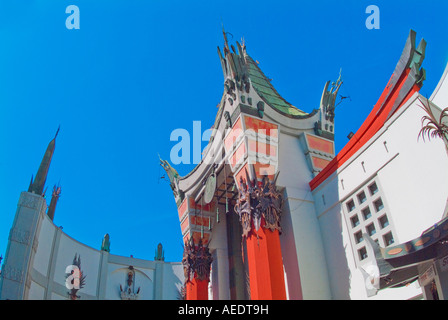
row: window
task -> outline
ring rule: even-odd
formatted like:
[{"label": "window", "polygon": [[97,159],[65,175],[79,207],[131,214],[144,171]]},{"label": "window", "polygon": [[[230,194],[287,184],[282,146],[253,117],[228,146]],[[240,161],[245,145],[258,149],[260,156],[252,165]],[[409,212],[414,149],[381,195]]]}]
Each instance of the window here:
[{"label": "window", "polygon": [[383,237],[384,242],[386,246],[388,246],[394,243],[395,242],[393,237],[392,232],[387,232],[389,233],[386,233]]},{"label": "window", "polygon": [[368,188],[371,196],[375,195],[378,191],[378,188],[375,182],[371,184]]},{"label": "window", "polygon": [[377,212],[381,211],[384,207],[383,202],[381,198],[380,198],[374,202],[374,206],[376,211]]},{"label": "window", "polygon": [[370,236],[373,236],[376,232],[376,231],[375,227],[373,223],[369,224],[366,228],[367,231]]},{"label": "window", "polygon": [[383,229],[389,225],[389,222],[386,214],[382,215],[384,216],[381,216],[378,220],[381,227]]},{"label": "window", "polygon": [[347,208],[349,213],[350,212],[354,210],[355,206],[354,202],[355,201],[351,200],[347,203]]},{"label": "window", "polygon": [[360,223],[357,215],[353,215],[355,216],[351,217],[351,220],[350,218],[352,225],[352,227],[355,227],[359,225],[359,223]]},{"label": "window", "polygon": [[362,192],[361,193],[357,195],[358,201],[359,205],[360,204],[364,203],[367,199],[367,198],[364,191]]},{"label": "window", "polygon": [[365,247],[362,247],[362,248],[358,250],[359,259],[362,260],[366,259],[368,255],[367,256],[367,251]]},{"label": "window", "polygon": [[369,219],[372,215],[369,207],[365,207],[367,208],[362,209],[362,212],[361,210],[364,220],[365,220]]},{"label": "window", "polygon": [[359,243],[363,241],[362,231],[358,231],[355,235],[355,239],[356,243]]}]

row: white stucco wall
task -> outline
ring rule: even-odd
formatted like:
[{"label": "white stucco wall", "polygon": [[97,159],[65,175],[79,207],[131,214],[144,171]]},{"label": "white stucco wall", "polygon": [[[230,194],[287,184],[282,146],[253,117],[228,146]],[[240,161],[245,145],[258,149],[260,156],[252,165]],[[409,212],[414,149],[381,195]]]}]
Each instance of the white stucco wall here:
[{"label": "white stucco wall", "polygon": [[[379,182],[387,207],[389,221],[395,232],[395,243],[401,243],[417,237],[426,229],[441,219],[445,207],[448,194],[444,183],[448,178],[448,159],[443,142],[439,139],[424,142],[417,139],[421,126],[421,118],[425,113],[419,106],[418,93],[385,124],[376,135],[313,192],[325,249],[333,298],[338,299],[362,299],[367,298],[363,279],[357,268],[354,257],[355,251],[352,246],[346,221],[343,216],[342,203],[357,192],[361,186],[374,179]],[[370,299],[406,299],[414,297],[422,291],[413,284],[404,288],[383,290]]]},{"label": "white stucco wall", "polygon": [[68,299],[68,290],[65,285],[67,266],[72,265],[75,254],[81,257],[81,269],[86,278],[84,287],[77,292],[83,300],[96,299],[117,300],[121,299],[120,292],[120,284],[125,290],[129,266],[133,267],[135,271],[134,287],[135,293],[140,286],[139,300],[175,300],[179,298],[179,293],[184,280],[182,263],[176,262],[152,261],[114,255],[104,251],[97,250],[75,240],[54,225],[52,221],[43,213],[41,229],[38,238],[38,244],[33,263],[30,270],[30,283],[28,299],[33,300],[41,300],[46,299],[59,300]]},{"label": "white stucco wall", "polygon": [[448,64],[447,64],[444,71],[442,76],[439,82],[430,98],[431,101],[437,105],[442,109],[443,109],[448,107]]},{"label": "white stucco wall", "polygon": [[[308,183],[312,178],[312,174],[305,157],[304,151],[298,136],[294,136],[280,132],[279,139],[279,167],[280,172],[277,182],[277,186],[285,188],[285,207],[282,217],[282,227],[284,232],[281,236],[282,255],[284,260],[287,285],[290,299],[298,299],[297,292],[294,287],[299,285],[303,299],[331,299],[327,270],[320,229],[310,188]],[[300,278],[297,276],[297,268]]]}]

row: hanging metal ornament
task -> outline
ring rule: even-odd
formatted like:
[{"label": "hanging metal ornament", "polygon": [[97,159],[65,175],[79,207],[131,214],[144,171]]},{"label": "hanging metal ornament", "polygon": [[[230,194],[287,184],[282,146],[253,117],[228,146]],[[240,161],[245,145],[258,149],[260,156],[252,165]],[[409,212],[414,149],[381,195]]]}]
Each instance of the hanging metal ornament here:
[{"label": "hanging metal ornament", "polygon": [[216,222],[219,223],[220,223],[219,216],[219,203],[218,201],[217,205],[216,209],[217,207],[216,214]]},{"label": "hanging metal ornament", "polygon": [[201,239],[204,238],[204,226],[203,211],[203,197],[201,197]]},{"label": "hanging metal ornament", "polygon": [[204,195],[203,197],[206,204],[210,203],[213,199],[216,189],[216,176],[213,169],[213,171],[212,174],[207,178],[205,186]]},{"label": "hanging metal ornament", "polygon": [[225,198],[226,202],[225,207],[225,213],[228,214],[229,210],[228,204],[227,189],[227,182],[226,184],[227,178],[226,169],[225,165],[226,166],[224,163],[224,175],[225,191]]}]

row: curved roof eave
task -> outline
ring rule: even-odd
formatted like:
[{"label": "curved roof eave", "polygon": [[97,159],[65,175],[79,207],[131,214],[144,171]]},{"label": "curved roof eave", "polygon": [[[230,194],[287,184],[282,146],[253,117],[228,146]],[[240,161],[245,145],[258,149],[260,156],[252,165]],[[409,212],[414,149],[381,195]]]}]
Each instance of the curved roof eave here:
[{"label": "curved roof eave", "polygon": [[[216,143],[223,143],[214,139],[215,137],[216,131],[214,131],[211,136],[206,149],[206,153],[202,156],[201,160],[187,175],[179,177],[179,188],[185,192],[188,192],[196,181],[200,178],[202,179],[207,172],[209,171],[211,164],[206,163],[204,160],[209,159],[210,155],[210,151],[215,149],[211,147]],[[224,131],[226,123],[225,121],[221,121],[224,111],[226,105],[225,100],[225,93],[224,91],[219,107],[219,109],[216,116],[214,125],[213,127],[222,132]]]},{"label": "curved roof eave", "polygon": [[246,53],[245,55],[245,59],[247,63],[249,72],[249,76],[252,86],[261,99],[268,105],[273,109],[279,113],[287,117],[297,119],[306,119],[314,115],[319,110],[315,109],[312,113],[307,113],[301,110],[294,106],[283,98],[274,87],[269,79],[265,75],[262,70],[258,67],[257,63]]}]

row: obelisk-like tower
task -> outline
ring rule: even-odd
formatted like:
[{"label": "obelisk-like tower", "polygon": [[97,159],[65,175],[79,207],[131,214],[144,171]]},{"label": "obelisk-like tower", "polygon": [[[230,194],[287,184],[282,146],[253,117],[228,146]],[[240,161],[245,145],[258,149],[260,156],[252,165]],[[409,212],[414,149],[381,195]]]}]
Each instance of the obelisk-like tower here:
[{"label": "obelisk-like tower", "polygon": [[42,220],[46,213],[47,205],[44,196],[44,189],[51,161],[55,148],[56,133],[55,137],[49,144],[43,158],[34,181],[32,180],[27,192],[22,192],[20,196],[14,221],[9,236],[5,259],[0,277],[0,300],[25,300],[27,299],[31,281],[28,279],[38,245],[38,237]]}]

